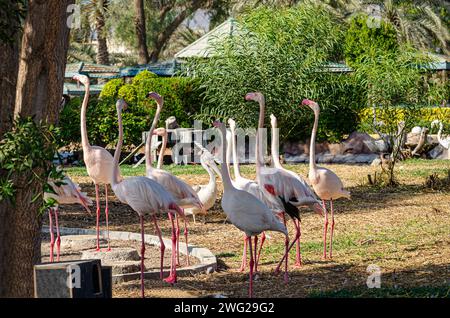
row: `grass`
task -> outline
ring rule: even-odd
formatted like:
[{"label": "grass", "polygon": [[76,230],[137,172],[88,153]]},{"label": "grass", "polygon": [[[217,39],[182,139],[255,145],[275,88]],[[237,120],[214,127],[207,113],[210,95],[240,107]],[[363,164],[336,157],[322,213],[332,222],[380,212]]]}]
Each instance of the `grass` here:
[{"label": "grass", "polygon": [[[445,178],[450,167],[450,161],[414,159],[398,163],[397,168],[400,186],[396,188],[375,188],[367,185],[367,175],[372,173],[378,168],[365,165],[324,165],[341,177],[345,186],[352,194],[352,200],[339,200],[335,202],[335,212],[336,225],[333,249],[334,260],[322,260],[323,242],[323,219],[306,209],[302,214],[302,252],[303,266],[299,268],[290,267],[291,283],[287,286],[282,283],[280,277],[271,274],[284,251],[283,236],[269,231],[259,269],[261,278],[255,282],[256,297],[448,297],[450,282],[450,189],[431,190],[425,187],[426,178],[435,172],[441,178]],[[247,293],[248,275],[238,271],[241,262],[243,234],[230,224],[223,224],[224,216],[218,200],[214,208],[209,211],[206,224],[190,222],[190,240],[193,244],[209,248],[218,258],[219,271],[211,275],[198,275],[180,278],[180,282],[174,287],[167,286],[158,281],[147,281],[147,295],[155,297],[192,297],[214,294],[221,294],[231,297],[245,297]],[[139,223],[135,213],[125,205],[121,204],[110,193],[110,225],[113,230],[139,231]],[[75,206],[66,206],[60,221],[62,226],[94,228],[96,216],[88,216]],[[191,184],[206,184],[209,178],[200,165],[168,166],[164,168]],[[94,188],[83,167],[67,169],[69,175],[75,179],[90,196],[95,197]],[[366,267],[376,263],[382,270],[382,289],[368,289],[365,284],[368,275]],[[113,288],[115,296],[139,297],[139,282],[121,283]],[[144,175],[144,165],[136,169],[126,166],[120,167],[124,176]],[[284,166],[305,177],[309,167],[304,164]],[[164,236],[170,236],[170,223],[163,217],[159,223]],[[242,166],[242,174],[250,178],[255,178],[255,168],[251,165]],[[154,230],[151,221],[147,219],[146,232]],[[291,251],[290,260],[292,265],[295,259],[295,252]],[[290,234],[293,230],[292,225],[288,222]]]}]

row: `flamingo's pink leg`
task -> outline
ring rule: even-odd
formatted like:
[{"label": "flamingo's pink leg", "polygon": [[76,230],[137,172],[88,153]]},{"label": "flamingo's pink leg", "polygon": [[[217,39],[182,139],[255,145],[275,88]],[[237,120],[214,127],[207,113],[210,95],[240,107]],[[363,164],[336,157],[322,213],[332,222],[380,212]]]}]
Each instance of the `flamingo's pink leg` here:
[{"label": "flamingo's pink leg", "polygon": [[296,230],[298,234],[298,239],[296,245],[296,261],[295,266],[297,267],[301,267],[302,265],[302,261],[300,247],[301,231],[300,224],[301,224],[299,220],[293,220]]},{"label": "flamingo's pink leg", "polygon": [[242,272],[244,271],[247,263],[247,250],[248,238],[246,235],[244,238],[244,246],[242,260],[241,266],[239,270]]},{"label": "flamingo's pink leg", "polygon": [[[288,271],[288,257],[286,257],[285,264],[285,272],[284,279],[286,284],[287,284],[289,280]],[[285,254],[288,255],[289,251],[289,238],[287,235],[285,242]]]},{"label": "flamingo's pink leg", "polygon": [[266,237],[265,232],[262,232],[261,239],[261,243],[259,248],[258,255],[255,261],[255,269],[256,269],[259,263],[261,252],[263,245],[266,239]]},{"label": "flamingo's pink leg", "polygon": [[176,223],[176,266],[180,266],[179,248],[180,229],[179,223],[179,219],[177,215],[175,215]]},{"label": "flamingo's pink leg", "polygon": [[61,242],[59,226],[58,217],[58,208],[56,208],[54,209],[55,215],[55,222],[57,237],[56,241],[57,249],[57,262],[61,261],[60,260],[60,246]]},{"label": "flamingo's pink leg", "polygon": [[249,282],[249,298],[252,298],[253,296],[253,270],[254,262],[252,248],[252,242],[251,237],[247,237],[249,242],[250,261],[249,266],[250,267],[249,274],[250,281]]},{"label": "flamingo's pink leg", "polygon": [[108,186],[109,185],[105,184],[105,195],[106,205],[105,210],[106,220],[107,238],[108,247],[107,251],[111,251],[110,243],[109,230],[109,217],[108,200]]},{"label": "flamingo's pink leg", "polygon": [[323,259],[326,259],[327,257],[327,237],[328,219],[328,212],[326,206],[326,204],[324,200],[322,200],[325,215],[324,216],[324,223],[323,238],[324,246],[323,255]]},{"label": "flamingo's pink leg", "polygon": [[160,240],[161,259],[160,262],[160,279],[163,279],[163,268],[164,258],[165,246],[164,242],[162,238],[161,232],[159,226],[158,226],[156,217],[154,214],[153,219],[157,234]]},{"label": "flamingo's pink leg", "polygon": [[144,226],[144,216],[142,215],[140,215],[141,231],[141,297],[144,298],[145,298],[144,282],[144,272],[145,268],[144,264],[145,254],[145,245]]},{"label": "flamingo's pink leg", "polygon": [[187,266],[190,266],[189,254],[188,239],[188,232],[187,221],[185,217],[184,220],[184,227],[185,225],[184,233],[186,245],[186,256],[187,260],[186,262]]},{"label": "flamingo's pink leg", "polygon": [[254,242],[255,246],[254,249],[254,272],[257,273],[257,251],[258,237],[259,236],[255,235]]},{"label": "flamingo's pink leg", "polygon": [[[275,274],[278,274],[280,270],[280,268],[284,260],[284,259],[289,257],[289,253],[292,248],[296,242],[299,238],[299,233],[300,232],[296,231],[296,235],[294,239],[289,247],[287,251],[280,261],[276,269],[275,270]],[[286,238],[286,242],[287,241],[290,239]]]},{"label": "flamingo's pink leg", "polygon": [[52,208],[50,208],[49,211],[49,223],[50,241],[50,262],[54,262],[54,242],[55,244],[53,228],[52,212]]},{"label": "flamingo's pink leg", "polygon": [[171,284],[175,284],[177,282],[176,271],[176,243],[177,243],[175,226],[173,218],[172,213],[169,212],[168,214],[172,224],[172,249],[171,266],[170,273],[169,277],[165,279],[166,282]]},{"label": "flamingo's pink leg", "polygon": [[330,241],[330,259],[332,258],[333,240],[334,227],[335,225],[334,214],[333,201],[331,198],[330,202],[331,220],[331,224]]},{"label": "flamingo's pink leg", "polygon": [[99,238],[99,228],[100,210],[100,205],[99,192],[99,188],[98,184],[95,184],[96,198],[96,223],[97,241],[97,245],[96,250],[99,251],[100,251]]}]

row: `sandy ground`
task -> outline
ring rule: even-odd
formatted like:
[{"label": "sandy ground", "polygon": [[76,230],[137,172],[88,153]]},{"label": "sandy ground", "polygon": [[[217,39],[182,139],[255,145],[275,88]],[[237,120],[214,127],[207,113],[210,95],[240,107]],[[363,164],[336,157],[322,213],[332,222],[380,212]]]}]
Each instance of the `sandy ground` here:
[{"label": "sandy ground", "polygon": [[[325,296],[329,293],[342,290],[353,291],[350,296],[367,296],[366,282],[370,274],[367,270],[369,265],[377,265],[381,272],[381,290],[450,286],[450,190],[428,190],[424,186],[426,176],[437,171],[441,176],[450,164],[434,164],[430,161],[420,161],[399,165],[399,180],[403,185],[395,189],[381,189],[367,186],[367,175],[375,170],[371,166],[326,165],[340,176],[348,190],[352,191],[352,201],[340,200],[335,203],[335,217],[336,221],[333,260],[322,260],[323,240],[323,218],[309,211],[302,213],[302,247],[303,267],[294,268],[294,250],[291,254],[290,279],[288,286],[283,282],[282,275],[276,277],[273,272],[283,252],[283,237],[277,233],[269,233],[262,255],[257,278],[254,285],[256,297],[292,297]],[[158,280],[146,282],[146,295],[150,297],[195,297],[219,294],[229,297],[247,297],[248,273],[239,271],[243,242],[243,233],[230,224],[224,224],[225,217],[221,210],[219,199],[203,223],[200,216],[195,224],[191,221],[189,225],[189,239],[191,243],[209,248],[218,258],[218,272],[209,275],[201,274],[190,277],[180,277],[178,284],[172,287]],[[138,215],[127,206],[118,202],[110,190],[110,229],[139,232]],[[60,226],[95,228],[95,216],[86,214],[79,206],[63,206],[61,210]],[[114,297],[139,297],[139,280],[114,286]],[[208,183],[207,173],[190,175],[187,168],[186,174],[177,175],[192,185]],[[94,187],[87,176],[78,176],[73,177],[91,197],[95,197]],[[161,217],[159,222],[164,236],[170,237],[170,224],[166,217]],[[287,166],[304,177],[307,172],[307,165]],[[254,167],[243,167],[244,175],[254,178]],[[146,222],[146,233],[155,233],[153,225],[149,217]],[[101,219],[104,226],[104,213]]]}]

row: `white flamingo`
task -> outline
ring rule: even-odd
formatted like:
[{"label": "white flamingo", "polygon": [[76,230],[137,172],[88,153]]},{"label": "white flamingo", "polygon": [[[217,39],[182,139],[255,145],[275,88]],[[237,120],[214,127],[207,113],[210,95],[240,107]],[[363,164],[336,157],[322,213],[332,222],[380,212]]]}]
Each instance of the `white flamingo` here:
[{"label": "white flamingo", "polygon": [[[217,198],[218,190],[215,173],[219,176],[221,176],[220,172],[215,162],[215,158],[209,151],[202,147],[201,146],[202,153],[200,156],[200,162],[203,168],[207,171],[209,178],[208,184],[204,185],[193,186],[194,191],[196,191],[199,198],[203,206],[205,211],[207,211],[214,206]],[[193,215],[194,224],[196,221],[196,214],[201,214],[203,211],[196,207],[185,209],[185,215]]]},{"label": "white flamingo", "polygon": [[431,124],[431,128],[433,128],[438,125],[439,125],[438,137],[438,141],[441,146],[446,149],[449,149],[450,145],[450,136],[448,136],[445,138],[444,139],[442,135],[443,131],[443,124],[442,122],[438,120],[434,120]]},{"label": "white flamingo", "polygon": [[55,242],[53,228],[53,222],[52,213],[54,213],[57,237],[56,241],[57,249],[57,260],[59,263],[60,257],[60,245],[61,241],[58,218],[58,210],[60,204],[81,204],[90,215],[91,213],[89,207],[92,203],[92,200],[88,197],[86,193],[82,192],[78,184],[72,181],[68,176],[64,176],[64,177],[60,184],[49,178],[48,184],[53,188],[54,193],[48,192],[44,193],[44,201],[48,203],[51,199],[55,201],[55,205],[49,209],[49,218],[50,246],[50,262],[54,262],[54,246]]},{"label": "white flamingo", "polygon": [[145,213],[151,214],[158,235],[160,240],[161,256],[161,267],[160,274],[162,279],[163,271],[164,245],[160,230],[157,224],[156,215],[166,213],[167,212],[172,223],[172,251],[170,275],[165,281],[172,284],[177,283],[176,268],[176,236],[173,216],[176,214],[184,216],[182,209],[176,203],[174,197],[157,182],[144,176],[133,177],[122,179],[119,176],[119,162],[123,141],[122,109],[126,109],[126,104],[123,100],[119,100],[116,105],[118,114],[119,132],[119,138],[113,161],[114,168],[112,173],[111,182],[112,189],[119,200],[128,205],[139,215],[141,228],[141,296],[145,297],[144,286],[144,263],[145,247],[144,224],[144,217]]},{"label": "white flamingo", "polygon": [[[263,190],[269,194],[279,198],[282,202],[284,207],[284,212],[290,216],[296,229],[296,234],[292,244],[299,241],[301,233],[300,230],[300,217],[298,207],[305,206],[311,207],[317,213],[322,214],[323,212],[319,202],[311,189],[305,181],[300,176],[293,172],[283,168],[279,162],[279,159],[274,161],[274,167],[265,167],[263,161],[263,153],[257,152],[256,164],[257,180]],[[260,109],[258,131],[256,140],[257,148],[260,149],[262,148],[257,146],[260,144],[260,130],[264,128],[265,106],[265,99],[263,94],[259,92],[255,92],[246,94],[246,101],[255,101],[259,103]],[[301,257],[299,243],[297,243],[296,263],[297,267],[301,265]],[[278,272],[283,260],[281,260],[276,270]]]},{"label": "white flamingo", "polygon": [[325,201],[330,201],[331,221],[330,246],[330,258],[332,258],[333,236],[335,223],[334,219],[333,200],[341,198],[346,198],[350,199],[350,192],[345,190],[342,182],[338,176],[335,173],[328,169],[317,166],[315,155],[315,142],[318,126],[320,107],[316,102],[306,99],[302,101],[302,105],[305,105],[309,107],[313,110],[315,117],[310,144],[310,155],[309,172],[308,176],[311,184],[315,192],[322,201],[325,213],[323,238],[324,242],[324,252],[323,256],[324,260],[327,256],[326,252],[327,242],[328,214]]},{"label": "white flamingo", "polygon": [[[257,182],[243,177],[240,172],[238,156],[237,156],[236,133],[236,124],[233,119],[229,119],[228,123],[230,127],[230,134],[227,133],[227,140],[228,144],[227,149],[227,162],[230,162],[230,157],[232,152],[233,160],[234,180],[232,179],[233,186],[238,189],[245,191],[255,196],[260,200],[275,213],[283,212],[284,208],[280,199],[271,195],[267,195],[261,188]],[[240,271],[244,271],[247,263],[247,251],[248,241],[246,236],[244,239],[244,245],[242,261]],[[259,263],[260,253],[266,238],[265,234],[263,231],[260,247],[255,262],[255,271],[257,271],[257,267]],[[255,237],[256,241],[257,237]]]},{"label": "white flamingo", "polygon": [[83,152],[83,156],[87,171],[89,176],[95,184],[96,198],[96,219],[97,241],[97,251],[100,251],[99,240],[99,226],[100,210],[99,187],[100,183],[105,185],[105,192],[106,204],[105,209],[108,245],[108,251],[110,250],[109,233],[109,220],[108,197],[108,185],[111,181],[110,180],[113,168],[113,156],[104,148],[97,146],[91,146],[89,143],[86,125],[86,115],[89,98],[90,82],[87,76],[78,74],[72,78],[85,86],[85,94],[81,109],[81,136]]},{"label": "white flamingo", "polygon": [[[150,149],[151,149],[152,136],[158,122],[163,105],[163,98],[158,94],[153,92],[148,94],[148,97],[154,99],[157,104],[157,109],[146,143],[145,151],[146,163],[146,176],[162,185],[165,189],[171,193],[175,199],[178,206],[182,208],[187,208],[196,207],[203,210],[202,204],[196,192],[192,188],[192,187],[182,180],[176,177],[169,172],[164,170],[155,168],[152,166],[151,153]],[[186,243],[187,255],[187,264],[189,267],[188,235],[187,222],[185,217],[185,229],[184,234]],[[162,155],[164,150],[164,144],[167,143],[167,131],[164,130],[163,138],[165,138],[161,151]],[[177,219],[177,245],[178,247],[179,233],[178,217]],[[179,264],[179,250],[177,247],[177,261]]]},{"label": "white flamingo", "polygon": [[[250,259],[249,292],[249,297],[253,297],[253,274],[254,258],[252,250],[252,236],[256,236],[265,231],[275,231],[283,233],[286,237],[286,254],[288,250],[288,235],[287,230],[284,224],[280,222],[270,209],[261,201],[251,194],[245,191],[237,189],[232,183],[227,165],[226,158],[227,141],[226,140],[226,129],[224,124],[219,122],[215,122],[214,126],[220,129],[222,136],[222,160],[221,171],[224,189],[221,204],[223,210],[232,224],[245,233],[248,238],[249,244]],[[285,281],[287,282],[287,261],[286,263]]]}]

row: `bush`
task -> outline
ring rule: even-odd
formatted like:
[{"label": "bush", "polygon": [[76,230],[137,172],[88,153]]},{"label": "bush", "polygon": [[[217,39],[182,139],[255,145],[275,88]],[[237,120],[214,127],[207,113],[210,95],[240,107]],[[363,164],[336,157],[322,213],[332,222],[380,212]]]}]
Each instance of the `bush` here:
[{"label": "bush", "polygon": [[[128,103],[129,107],[123,114],[124,134],[124,143],[138,145],[142,140],[142,133],[150,128],[156,109],[156,104],[145,96],[153,90],[165,98],[165,102],[159,125],[164,126],[167,118],[174,115],[181,127],[192,127],[192,116],[198,110],[200,97],[193,80],[186,78],[158,78],[152,72],[143,71],[129,84],[125,84],[122,79],[115,79],[108,82],[104,87],[99,98],[91,97],[87,112],[87,123],[88,135],[90,143],[95,145],[104,146],[115,143],[118,135],[117,118],[115,105],[118,98],[122,98]],[[62,129],[62,139],[64,144],[81,141],[80,124],[80,110],[82,99],[78,97],[72,99],[66,106],[60,115],[60,125]]]},{"label": "bush", "polygon": [[309,138],[313,121],[312,112],[308,109],[299,106],[303,98],[316,99],[322,108],[318,139],[337,140],[356,129],[359,105],[364,105],[365,94],[362,94],[358,83],[353,80],[352,76],[328,72],[324,67],[327,63],[341,60],[345,33],[342,25],[324,7],[307,2],[289,9],[261,8],[251,11],[239,18],[239,28],[232,36],[220,41],[211,42],[214,48],[215,56],[207,59],[193,61],[186,70],[195,76],[204,92],[204,102],[197,118],[210,122],[215,118],[225,120],[232,116],[241,127],[256,127],[259,109],[254,103],[249,103],[244,100],[245,94],[252,91],[260,91],[266,96],[267,118],[272,113],[276,114],[281,129],[280,136],[281,140]]}]

